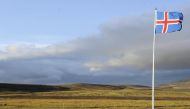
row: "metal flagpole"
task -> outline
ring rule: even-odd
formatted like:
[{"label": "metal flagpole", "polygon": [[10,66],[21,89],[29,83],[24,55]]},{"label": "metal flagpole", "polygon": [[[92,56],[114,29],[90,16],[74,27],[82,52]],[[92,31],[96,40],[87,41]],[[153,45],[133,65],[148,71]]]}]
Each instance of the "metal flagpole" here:
[{"label": "metal flagpole", "polygon": [[152,109],[154,109],[155,101],[154,103],[155,99],[155,95],[154,97],[155,93],[154,95],[155,87],[155,83],[154,85],[155,81],[155,74],[154,76],[155,70],[155,49],[156,35],[156,30],[155,32],[156,26],[157,13],[157,9],[155,9],[154,16],[154,31],[153,44],[153,57],[152,70]]}]

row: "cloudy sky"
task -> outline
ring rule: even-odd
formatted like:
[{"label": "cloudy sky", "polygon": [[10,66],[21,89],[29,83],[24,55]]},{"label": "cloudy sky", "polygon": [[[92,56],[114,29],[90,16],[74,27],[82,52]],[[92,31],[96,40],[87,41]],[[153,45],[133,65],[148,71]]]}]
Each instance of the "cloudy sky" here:
[{"label": "cloudy sky", "polygon": [[188,0],[174,0],[170,1],[162,0],[157,1],[153,0],[84,0],[9,0],[0,1],[0,82],[9,83],[24,83],[47,84],[83,83],[120,84],[132,84],[151,85],[152,55],[153,26],[154,12],[154,8],[157,7],[159,11],[179,11],[184,14],[183,31],[169,34],[158,34],[156,38],[156,62],[155,66],[156,70],[156,84],[161,84],[184,79],[190,79],[190,39],[189,35],[190,19]]}]

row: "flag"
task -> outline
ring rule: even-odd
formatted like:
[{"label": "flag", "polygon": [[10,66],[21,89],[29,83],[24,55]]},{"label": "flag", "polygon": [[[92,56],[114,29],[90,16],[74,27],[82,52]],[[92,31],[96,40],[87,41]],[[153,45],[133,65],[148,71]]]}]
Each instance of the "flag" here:
[{"label": "flag", "polygon": [[183,14],[179,12],[169,12],[166,11],[162,12],[157,12],[157,15],[155,23],[156,24],[155,27],[156,25],[155,29],[155,33],[167,33],[179,31],[183,28],[182,27]]}]

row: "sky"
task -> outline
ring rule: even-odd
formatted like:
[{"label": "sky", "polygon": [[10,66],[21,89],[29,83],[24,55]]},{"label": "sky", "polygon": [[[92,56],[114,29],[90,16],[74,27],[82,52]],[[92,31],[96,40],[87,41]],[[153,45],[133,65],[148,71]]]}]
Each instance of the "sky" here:
[{"label": "sky", "polygon": [[174,0],[170,1],[162,0],[157,1],[155,0],[99,0],[26,0],[5,0],[0,2],[0,82],[9,83],[53,84],[82,83],[119,84],[134,84],[151,85],[152,46],[154,10],[156,8],[160,11],[179,11],[184,14],[183,31],[169,34],[158,34],[156,38],[156,62],[155,66],[156,70],[156,84],[163,84],[179,80],[190,79],[190,52],[189,47],[190,39],[188,36],[188,29],[190,26],[190,21],[188,21],[190,14],[188,13],[189,7],[189,0]]}]

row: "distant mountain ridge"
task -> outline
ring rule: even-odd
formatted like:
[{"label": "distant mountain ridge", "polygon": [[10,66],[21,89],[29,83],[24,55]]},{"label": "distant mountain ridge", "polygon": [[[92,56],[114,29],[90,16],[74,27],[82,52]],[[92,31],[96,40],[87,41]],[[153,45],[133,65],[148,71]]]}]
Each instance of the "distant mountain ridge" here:
[{"label": "distant mountain ridge", "polygon": [[39,92],[56,91],[61,91],[78,90],[120,90],[128,88],[149,88],[148,86],[134,85],[110,85],[96,84],[80,83],[76,84],[72,84],[56,85],[42,85],[26,84],[16,84],[4,83],[0,83],[0,92],[5,91],[13,91],[30,92]]},{"label": "distant mountain ridge", "polygon": [[[113,85],[95,84],[81,83],[73,84],[55,85],[44,85],[26,84],[16,84],[4,83],[0,83],[0,92],[6,91],[10,91],[27,92],[40,92],[57,91],[61,91],[78,90],[114,90],[131,89],[150,89],[152,88],[148,86],[138,85]],[[164,88],[181,89],[190,89],[190,80],[186,80],[184,81],[174,82],[172,83],[161,85],[158,87],[156,88]]]},{"label": "distant mountain ridge", "polygon": [[189,80],[185,80],[171,83],[167,84],[160,85],[159,87],[162,88],[167,88],[180,89],[190,89],[190,78]]},{"label": "distant mountain ridge", "polygon": [[114,85],[100,84],[95,84],[83,83],[80,83],[76,84],[67,84],[62,86],[68,87],[72,89],[94,89],[98,90],[96,89],[107,90],[111,90],[109,89],[114,90],[118,90],[128,88],[151,88],[149,86],[137,85]]},{"label": "distant mountain ridge", "polygon": [[42,85],[26,84],[16,84],[4,83],[0,83],[0,92],[5,91],[14,91],[29,92],[39,92],[54,91],[59,91],[66,90],[64,91],[69,90],[70,90],[69,88],[65,87],[58,86],[48,85]]}]

